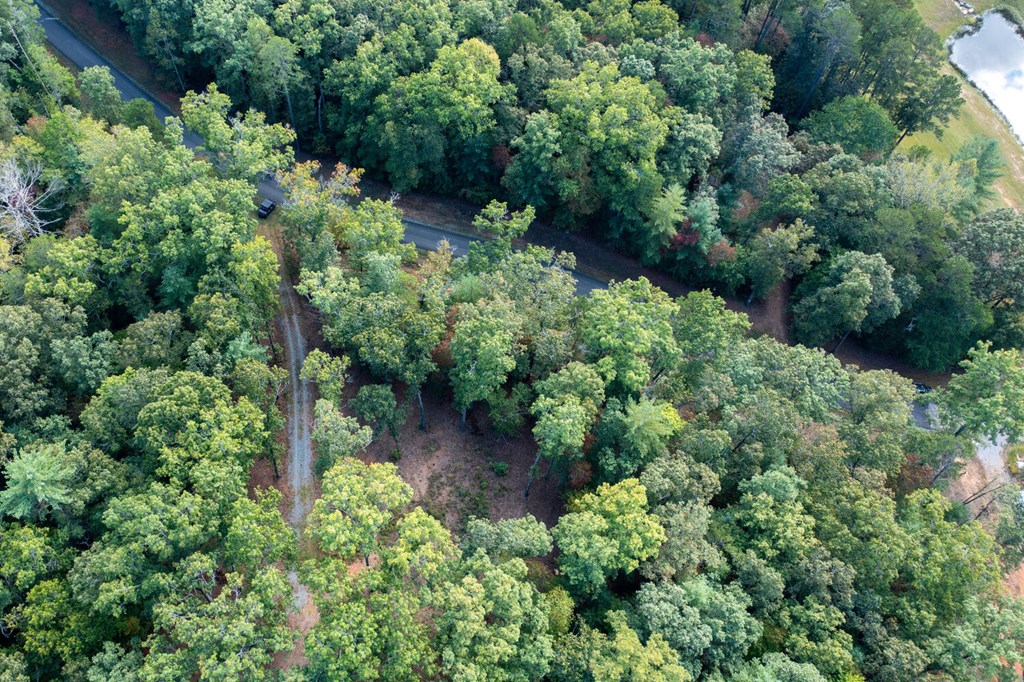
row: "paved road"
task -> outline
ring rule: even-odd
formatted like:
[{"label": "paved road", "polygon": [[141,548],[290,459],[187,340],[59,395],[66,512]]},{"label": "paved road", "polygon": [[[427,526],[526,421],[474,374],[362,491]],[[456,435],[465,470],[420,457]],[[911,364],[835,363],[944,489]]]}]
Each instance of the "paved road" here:
[{"label": "paved road", "polygon": [[125,100],[143,98],[153,102],[156,114],[161,120],[173,114],[170,110],[143,90],[137,84],[115,68],[104,58],[80,39],[58,19],[51,12],[43,3],[36,2],[41,14],[40,23],[44,29],[47,40],[69,60],[80,68],[95,66],[105,66],[109,68],[116,86]]},{"label": "paved road", "polygon": [[[114,78],[114,82],[124,100],[142,98],[151,102],[158,118],[162,120],[173,114],[168,107],[144,90],[86,43],[61,22],[41,1],[35,0],[41,14],[40,22],[44,29],[48,42],[79,68],[95,66],[107,66]],[[476,239],[441,227],[406,219],[406,241],[422,249],[433,250],[441,240],[447,240],[457,255],[468,253],[469,244]],[[578,293],[586,294],[595,289],[606,287],[606,282],[579,272],[575,272]],[[273,180],[264,180],[259,187],[259,195],[279,203],[284,199],[283,189]],[[191,148],[198,147],[203,142],[197,134],[186,131],[184,143]]]}]

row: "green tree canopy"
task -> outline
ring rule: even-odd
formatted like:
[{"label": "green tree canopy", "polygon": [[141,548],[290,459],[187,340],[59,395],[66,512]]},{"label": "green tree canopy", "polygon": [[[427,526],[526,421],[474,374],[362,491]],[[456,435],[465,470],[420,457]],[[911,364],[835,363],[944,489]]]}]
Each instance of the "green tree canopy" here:
[{"label": "green tree canopy", "polygon": [[884,156],[893,149],[898,132],[885,110],[876,102],[865,97],[848,96],[834,100],[809,116],[802,122],[802,126],[808,131],[813,139],[820,142],[840,144],[847,153],[863,157]]},{"label": "green tree canopy", "polygon": [[365,464],[349,456],[339,460],[325,475],[323,483],[324,494],[314,504],[310,517],[310,534],[324,550],[342,558],[350,558],[360,552],[369,563],[369,555],[377,547],[379,533],[412,498],[412,489],[402,481],[393,464]]},{"label": "green tree canopy", "polygon": [[620,572],[630,572],[636,569],[642,561],[654,555],[665,539],[664,531],[655,517],[649,514],[645,489],[637,479],[626,479],[614,485],[602,484],[596,492],[582,495],[570,505],[570,513],[563,516],[552,532],[560,552],[559,565],[573,589],[584,595],[594,595],[603,589],[607,578]]}]

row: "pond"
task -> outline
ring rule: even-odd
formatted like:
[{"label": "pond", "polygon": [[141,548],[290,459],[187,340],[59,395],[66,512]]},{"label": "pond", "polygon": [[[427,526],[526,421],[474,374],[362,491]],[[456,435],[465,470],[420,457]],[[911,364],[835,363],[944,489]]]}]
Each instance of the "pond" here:
[{"label": "pond", "polygon": [[1019,139],[1024,140],[1024,39],[1015,24],[998,12],[988,12],[981,19],[979,28],[956,39],[952,46],[951,60],[982,90],[1001,113],[1009,120],[1011,127]]}]

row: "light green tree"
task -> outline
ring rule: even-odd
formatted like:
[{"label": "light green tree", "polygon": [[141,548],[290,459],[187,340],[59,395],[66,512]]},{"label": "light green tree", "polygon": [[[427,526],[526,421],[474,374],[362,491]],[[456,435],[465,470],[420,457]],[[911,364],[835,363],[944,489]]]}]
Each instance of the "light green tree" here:
[{"label": "light green tree", "polygon": [[488,239],[473,241],[470,245],[468,257],[468,266],[471,271],[483,273],[493,269],[511,254],[514,240],[523,237],[535,217],[535,212],[532,206],[528,206],[522,211],[509,213],[507,203],[492,201],[474,218],[473,227],[491,237]]},{"label": "light green tree", "polygon": [[626,614],[621,611],[610,611],[606,616],[611,635],[586,628],[580,636],[584,657],[573,662],[589,672],[595,682],[690,682],[693,678],[680,663],[678,655],[659,634],[654,634],[644,643],[635,631],[628,626]]},{"label": "light green tree", "polygon": [[393,255],[398,257],[398,262],[411,261],[415,255],[415,248],[412,244],[404,243],[405,226],[402,220],[402,213],[393,203],[374,199],[364,199],[352,210],[342,212],[340,218],[332,231],[339,244],[347,248],[349,257],[357,271],[364,271],[368,265],[368,259],[374,256]]},{"label": "light green tree", "polygon": [[432,645],[429,625],[421,616],[425,597],[417,591],[395,583],[386,572],[375,568],[367,568],[350,577],[344,562],[328,559],[304,571],[303,583],[309,586],[319,613],[319,619],[305,638],[305,650],[311,672],[329,679],[349,679],[412,682],[435,673],[437,656]]},{"label": "light green tree", "polygon": [[317,161],[297,162],[292,168],[280,174],[280,183],[285,192],[285,200],[282,206],[282,220],[285,238],[296,248],[301,268],[319,272],[334,264],[337,258],[337,248],[333,237],[339,223],[350,208],[347,201],[359,195],[358,183],[362,172],[339,163],[331,177],[325,180],[318,177],[321,167]]},{"label": "light green tree", "polygon": [[224,537],[225,563],[234,570],[251,576],[257,571],[283,560],[287,566],[296,556],[295,533],[282,518],[279,508],[283,496],[274,488],[256,489],[254,499],[244,497],[236,500],[230,514],[230,524]]},{"label": "light green tree", "polygon": [[315,381],[321,398],[328,401],[340,410],[342,402],[342,395],[348,378],[347,374],[350,362],[347,356],[331,356],[318,349],[313,349],[306,355],[300,375],[301,379],[307,381]]},{"label": "light green tree", "polygon": [[527,495],[541,457],[553,462],[564,459],[572,460],[582,456],[584,442],[596,418],[598,411],[604,400],[604,381],[595,368],[575,360],[535,385],[538,396],[531,407],[531,413],[538,419],[533,430],[534,437],[538,444],[537,454],[526,490]]},{"label": "light green tree", "polygon": [[454,363],[449,375],[455,394],[455,408],[461,412],[464,427],[468,409],[474,402],[487,399],[503,385],[516,363],[515,357],[520,351],[519,331],[521,323],[512,303],[507,297],[499,296],[493,299],[461,306],[451,342],[451,351]]},{"label": "light green tree", "polygon": [[916,393],[911,382],[888,370],[851,372],[848,399],[850,419],[840,422],[840,431],[847,446],[850,467],[852,471],[859,466],[866,466],[880,470],[891,476],[897,473],[904,460],[904,444],[907,432],[912,426],[911,406]]},{"label": "light green tree", "polygon": [[44,520],[51,514],[60,510],[61,506],[71,501],[72,493],[70,486],[74,471],[66,466],[64,443],[38,443],[20,448],[13,458],[4,464],[6,487],[0,493],[0,508],[4,513],[17,519]]},{"label": "light green tree", "polygon": [[678,348],[672,332],[672,322],[679,311],[677,304],[645,278],[611,283],[607,290],[595,290],[591,295],[580,325],[584,347],[588,357],[607,381],[606,390],[610,393],[630,395],[638,393],[659,376],[673,367],[678,358]]},{"label": "light green tree", "polygon": [[372,157],[387,169],[396,188],[403,191],[425,184],[446,190],[458,185],[470,187],[480,186],[492,146],[500,140],[497,120],[498,110],[512,102],[512,85],[499,83],[500,61],[494,49],[479,39],[472,38],[456,46],[446,45],[439,50],[429,68],[395,80],[388,91],[377,99],[367,124]]},{"label": "light green tree", "polygon": [[482,549],[495,560],[502,560],[514,557],[521,558],[544,557],[552,551],[551,535],[544,524],[528,513],[525,517],[505,519],[496,522],[474,517],[469,520],[461,543],[467,554],[471,554],[477,549]]},{"label": "light green tree", "polygon": [[285,104],[285,109],[292,131],[299,130],[293,98],[302,89],[304,77],[299,60],[299,48],[287,37],[276,35],[262,18],[255,18],[248,23],[246,36],[254,57],[251,71],[250,86],[254,101],[263,109],[272,113],[279,110],[281,99]]},{"label": "light green tree", "polygon": [[725,586],[714,583],[702,575],[682,582],[645,583],[637,593],[635,615],[639,632],[648,636],[658,632],[679,654],[681,660],[695,678],[734,671],[745,658],[748,650],[761,636],[763,630],[761,624],[747,612],[750,605],[749,597],[735,584]]},{"label": "light green tree", "polygon": [[595,492],[582,495],[569,506],[570,512],[562,517],[552,532],[560,552],[559,566],[571,586],[582,595],[594,595],[603,589],[607,578],[620,572],[632,572],[643,561],[655,555],[665,539],[664,531],[654,516],[648,513],[646,491],[637,479],[627,479],[614,485],[602,484]]},{"label": "light green tree", "polygon": [[751,298],[762,298],[778,283],[806,273],[819,259],[818,246],[812,241],[815,235],[813,226],[808,225],[798,218],[795,222],[789,225],[759,231],[741,253],[740,264],[751,284]]},{"label": "light green tree", "polygon": [[893,286],[893,271],[880,254],[868,255],[855,251],[850,251],[834,257],[827,263],[823,264],[802,283],[797,293],[798,301],[793,307],[794,325],[800,339],[812,345],[821,345],[836,337],[854,332],[869,332],[900,313],[901,301]]},{"label": "light green tree", "polygon": [[807,130],[813,139],[819,142],[840,144],[847,153],[863,157],[884,156],[893,150],[898,131],[885,110],[875,101],[866,97],[849,96],[835,99],[810,115],[800,124]]},{"label": "light green tree", "polygon": [[258,681],[272,678],[269,665],[274,655],[292,647],[294,636],[285,620],[292,590],[283,572],[275,567],[264,568],[248,576],[231,572],[224,577],[224,584],[216,591],[216,564],[210,559],[196,555],[188,560],[179,575],[174,596],[156,605],[153,612],[154,632],[144,643],[147,653],[140,672],[142,680],[166,679],[170,674],[182,679],[196,676],[200,679],[245,679]]},{"label": "light green tree", "polygon": [[662,249],[669,245],[670,241],[678,232],[683,222],[686,218],[687,199],[685,190],[676,182],[661,190],[647,210],[648,235],[643,245],[641,259],[644,264],[651,265],[656,265],[662,256]]},{"label": "light green tree", "polygon": [[412,489],[398,476],[396,468],[390,464],[365,464],[349,456],[338,461],[324,476],[322,497],[315,502],[309,520],[309,533],[323,550],[343,558],[349,558],[360,552],[369,566],[370,555],[377,547],[381,531],[412,498]]},{"label": "light green tree", "polygon": [[317,401],[314,407],[314,423],[311,437],[317,451],[316,472],[322,476],[337,464],[349,458],[354,457],[372,442],[373,432],[369,427],[360,425],[356,419],[342,415],[334,404],[326,400],[322,399]]},{"label": "light green tree", "polygon": [[546,603],[533,585],[528,581],[526,564],[520,559],[512,559],[496,564],[481,550],[465,559],[465,565],[460,568],[461,578],[446,586],[439,601],[440,615],[436,621],[436,646],[440,654],[442,674],[452,679],[479,679],[527,682],[543,677],[549,670],[552,648]]},{"label": "light green tree", "polygon": [[608,405],[602,413],[601,422],[595,434],[597,441],[595,445],[596,459],[605,480],[614,481],[631,476],[656,457],[667,453],[670,442],[678,433],[685,423],[672,403],[655,400],[642,395],[638,401],[629,396],[624,403],[615,399],[609,400]]},{"label": "light green tree", "polygon": [[963,208],[968,213],[979,213],[983,203],[995,198],[994,183],[1005,174],[1006,163],[1000,151],[999,144],[995,139],[979,134],[963,143],[952,157],[953,162],[966,162],[971,170],[970,186],[971,196],[965,200]]},{"label": "light green tree", "polygon": [[[539,206],[556,204],[560,223],[574,224],[602,210],[608,210],[613,218],[613,234],[620,237],[631,236],[645,245],[649,237],[643,217],[648,214],[665,181],[658,167],[658,154],[664,147],[669,134],[671,112],[639,78],[623,75],[615,63],[603,65],[588,60],[579,74],[570,79],[552,81],[547,92],[548,110],[532,114],[526,124],[524,134],[511,143],[520,152],[514,157],[504,180],[506,187],[524,203]],[[652,237],[656,243],[663,235],[657,234]]]},{"label": "light green tree", "polygon": [[826,682],[826,678],[810,663],[796,663],[783,653],[771,653],[744,664],[732,679],[736,682]]},{"label": "light green tree", "polygon": [[123,112],[123,105],[120,94],[114,84],[114,80],[108,68],[104,66],[94,66],[82,70],[79,76],[80,91],[87,104],[86,109],[92,115],[113,125],[120,123]]},{"label": "light green tree", "polygon": [[953,244],[955,251],[963,255],[974,267],[973,290],[980,300],[993,308],[1004,305],[1012,306],[1018,310],[1024,307],[1024,218],[1015,209],[999,209],[983,214],[964,226],[958,238]]},{"label": "light green tree", "polygon": [[961,364],[964,372],[953,377],[947,387],[937,392],[936,399],[946,428],[955,430],[956,434],[993,439],[1004,433],[1012,442],[1018,440],[1024,432],[1024,359],[1017,349],[991,351],[991,344],[979,343]]},{"label": "light green tree", "polygon": [[425,412],[420,391],[427,377],[436,367],[431,354],[441,341],[445,332],[445,308],[442,294],[450,260],[450,250],[436,256],[437,268],[414,288],[415,297],[401,292],[367,292],[361,289],[358,280],[346,277],[341,269],[332,266],[322,273],[304,272],[298,291],[307,296],[324,315],[327,321],[324,331],[325,338],[336,346],[354,350],[360,361],[366,363],[377,377],[403,381],[418,398],[421,418],[421,428],[425,428]]},{"label": "light green tree", "polygon": [[680,312],[673,320],[674,335],[683,360],[676,366],[686,383],[695,383],[700,375],[706,371],[718,369],[730,356],[731,349],[738,345],[750,328],[750,321],[745,315],[731,311],[727,308],[724,300],[707,290],[692,292],[676,300]]},{"label": "light green tree", "polygon": [[231,100],[227,94],[221,93],[214,82],[201,93],[189,91],[182,100],[182,118],[188,128],[203,139],[202,148],[210,154],[214,166],[222,177],[240,179],[253,183],[263,175],[288,168],[295,158],[290,145],[295,139],[294,131],[279,124],[267,124],[263,113],[256,111],[230,116]]},{"label": "light green tree", "polygon": [[371,384],[361,387],[351,404],[353,411],[365,422],[373,427],[375,437],[385,430],[390,434],[397,444],[398,440],[398,428],[406,410],[400,410],[391,387],[383,384]]}]

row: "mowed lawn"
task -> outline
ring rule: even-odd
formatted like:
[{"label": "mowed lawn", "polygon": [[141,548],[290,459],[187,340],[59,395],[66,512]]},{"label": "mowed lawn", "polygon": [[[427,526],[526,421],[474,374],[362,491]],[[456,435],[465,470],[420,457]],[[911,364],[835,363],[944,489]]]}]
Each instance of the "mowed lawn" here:
[{"label": "mowed lawn", "polygon": [[[979,91],[961,77],[953,67],[947,64],[946,69],[962,81],[962,94],[965,102],[958,117],[952,120],[941,138],[932,133],[921,133],[910,136],[900,146],[905,150],[915,145],[923,145],[931,149],[940,157],[947,158],[965,141],[978,134],[994,138],[998,141],[1006,166],[1003,177],[995,184],[999,197],[993,200],[992,209],[1006,204],[1024,210],[1024,148],[1012,133],[1008,125]],[[925,22],[935,30],[945,39],[959,26],[968,22],[969,18],[964,16],[951,0],[915,0],[915,4]],[[1011,0],[1007,3],[994,0],[969,0],[979,13],[995,8],[1011,6],[1020,15],[1024,15],[1024,0]]]}]

